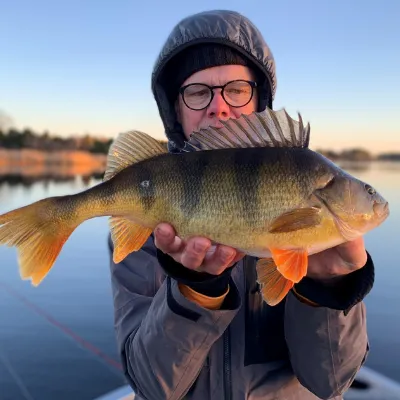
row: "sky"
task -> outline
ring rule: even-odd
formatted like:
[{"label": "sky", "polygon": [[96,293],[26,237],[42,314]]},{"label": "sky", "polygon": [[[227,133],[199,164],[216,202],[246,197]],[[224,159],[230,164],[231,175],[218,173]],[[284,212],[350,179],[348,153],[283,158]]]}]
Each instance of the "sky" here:
[{"label": "sky", "polygon": [[278,83],[274,109],[285,108],[294,119],[298,111],[311,126],[311,147],[339,149],[361,146],[373,152],[400,151],[400,23],[400,0],[369,1],[351,0],[210,1],[192,2],[187,1],[89,0],[52,1],[48,0],[2,0],[0,6],[0,110],[8,114],[18,128],[30,128],[37,132],[48,131],[62,136],[90,134],[114,138],[122,131],[140,129],[158,138],[164,138],[164,131],[151,90],[151,72],[158,54],[173,26],[189,14],[211,9],[228,9],[240,12],[253,21],[263,34],[275,57]]}]

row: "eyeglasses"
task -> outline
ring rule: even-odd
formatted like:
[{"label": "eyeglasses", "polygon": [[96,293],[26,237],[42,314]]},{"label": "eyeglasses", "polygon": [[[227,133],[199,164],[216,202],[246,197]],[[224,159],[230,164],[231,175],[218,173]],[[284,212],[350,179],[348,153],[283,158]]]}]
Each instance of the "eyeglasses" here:
[{"label": "eyeglasses", "polygon": [[194,83],[181,87],[179,91],[186,106],[193,110],[201,110],[207,108],[213,99],[214,95],[214,89],[222,89],[221,94],[226,103],[233,107],[242,107],[248,104],[251,100],[253,96],[254,90],[257,86],[257,82],[242,80],[235,80],[226,83],[225,85],[217,86],[211,86],[199,83]]}]

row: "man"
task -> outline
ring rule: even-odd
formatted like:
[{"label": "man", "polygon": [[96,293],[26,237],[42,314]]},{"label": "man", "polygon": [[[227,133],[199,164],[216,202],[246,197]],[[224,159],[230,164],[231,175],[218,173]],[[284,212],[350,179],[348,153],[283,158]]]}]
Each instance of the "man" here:
[{"label": "man", "polygon": [[[175,234],[172,226],[161,223],[141,250],[131,254],[117,266],[111,261],[117,340],[125,374],[138,399],[156,400],[167,399],[252,399],[341,399],[365,359],[368,349],[365,310],[362,300],[372,287],[375,268],[360,239],[310,257],[308,274],[279,305],[272,307],[263,302],[256,280],[255,259],[241,254],[226,246],[212,247],[208,238],[193,238],[184,243]],[[238,13],[226,11],[210,11],[191,16],[183,20],[173,29],[160,54],[152,74],[152,86],[168,140],[168,149],[178,157],[191,131],[211,125],[217,126],[220,119],[236,118],[241,114],[272,107],[276,86],[274,59],[262,36],[250,21]],[[113,249],[110,241],[110,255]]]}]

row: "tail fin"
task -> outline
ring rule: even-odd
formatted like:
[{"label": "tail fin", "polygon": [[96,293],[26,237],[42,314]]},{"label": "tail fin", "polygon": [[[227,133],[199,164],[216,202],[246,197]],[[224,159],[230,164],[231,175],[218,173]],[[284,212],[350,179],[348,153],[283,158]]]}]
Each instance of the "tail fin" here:
[{"label": "tail fin", "polygon": [[21,279],[31,279],[33,285],[37,287],[51,269],[63,246],[73,232],[82,221],[75,218],[71,214],[67,215],[66,209],[59,202],[62,197],[57,199],[53,197],[41,200],[24,207],[11,211],[0,216],[0,245],[16,246],[18,253],[18,259]]}]

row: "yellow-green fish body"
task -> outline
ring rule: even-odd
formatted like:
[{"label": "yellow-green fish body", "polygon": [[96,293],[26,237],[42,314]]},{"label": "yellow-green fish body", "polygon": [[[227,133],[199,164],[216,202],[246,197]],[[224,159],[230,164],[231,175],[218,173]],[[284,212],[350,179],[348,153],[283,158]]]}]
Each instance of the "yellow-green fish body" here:
[{"label": "yellow-green fish body", "polygon": [[[269,233],[269,225],[283,213],[294,209],[320,206],[320,202],[312,196],[318,179],[323,185],[336,171],[326,164],[321,164],[320,155],[307,149],[257,148],[248,149],[219,149],[212,152],[195,152],[182,155],[163,154],[128,167],[110,180],[99,185],[98,190],[89,189],[90,198],[80,200],[86,204],[91,204],[93,213],[105,212],[104,216],[113,213],[130,218],[140,224],[153,229],[158,223],[165,221],[173,223],[178,235],[184,238],[201,235],[206,236],[219,243],[223,243],[249,252],[275,245],[290,247],[315,244],[316,234],[323,235],[319,240],[326,242],[325,230],[330,225],[329,236],[338,233],[332,217],[326,210],[319,213],[325,224],[309,227],[300,233],[296,231],[277,233]],[[327,168],[315,173],[313,161]]]},{"label": "yellow-green fish body", "polygon": [[263,113],[256,113],[225,122],[222,129],[209,129],[194,133],[186,151],[181,154],[169,154],[158,141],[143,133],[135,131],[121,135],[110,148],[104,182],[81,193],[44,200],[0,216],[0,243],[17,246],[22,278],[32,278],[33,284],[38,284],[49,271],[66,240],[78,225],[88,219],[100,216],[111,216],[110,225],[114,248],[114,262],[121,262],[130,252],[139,250],[159,222],[171,223],[180,237],[202,236],[261,258],[258,268],[259,279],[266,287],[264,297],[271,305],[279,302],[294,283],[302,279],[307,272],[307,256],[359,236],[379,225],[388,215],[388,203],[371,187],[346,173],[324,157],[308,148],[309,127],[291,119],[285,112],[274,112],[268,109]]}]

